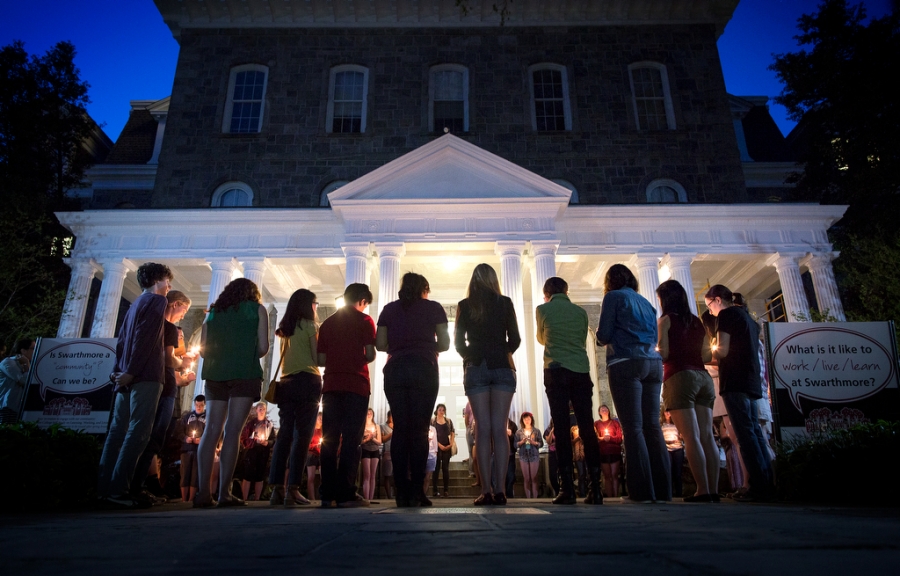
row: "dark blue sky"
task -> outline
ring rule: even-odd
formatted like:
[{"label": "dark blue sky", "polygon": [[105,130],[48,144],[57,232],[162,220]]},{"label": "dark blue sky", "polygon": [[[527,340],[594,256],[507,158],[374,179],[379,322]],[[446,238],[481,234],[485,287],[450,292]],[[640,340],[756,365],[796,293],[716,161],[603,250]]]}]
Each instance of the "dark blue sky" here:
[{"label": "dark blue sky", "polygon": [[[179,49],[151,0],[0,0],[0,46],[21,39],[30,53],[41,54],[61,39],[74,42],[78,53],[76,60],[83,77],[91,86],[89,112],[114,141],[128,118],[130,100],[163,98],[170,93]],[[767,70],[773,54],[794,51],[797,17],[815,10],[819,0],[742,0],[718,43],[728,92],[736,95],[775,96],[782,90],[773,73]],[[865,0],[869,16],[881,16],[889,11],[890,0]],[[787,134],[794,124],[780,107],[771,105],[772,114],[782,131]]]}]

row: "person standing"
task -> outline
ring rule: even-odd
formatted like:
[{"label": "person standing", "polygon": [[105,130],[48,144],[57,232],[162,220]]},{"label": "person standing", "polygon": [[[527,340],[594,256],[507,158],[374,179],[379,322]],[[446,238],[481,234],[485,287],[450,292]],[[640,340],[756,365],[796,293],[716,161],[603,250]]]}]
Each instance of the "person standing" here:
[{"label": "person standing", "polygon": [[315,477],[320,468],[320,455],[322,439],[322,416],[320,411],[316,416],[315,427],[308,449],[306,462],[307,470],[307,496],[309,500],[314,500],[317,496],[315,488]]},{"label": "person standing", "polygon": [[509,445],[509,452],[505,480],[505,487],[501,486],[498,480],[495,487],[495,501],[497,492],[503,492],[508,500],[514,498],[514,489],[516,477],[516,458],[517,448],[516,435],[518,431],[518,427],[512,418],[507,418],[507,422],[506,433]]},{"label": "person standing", "polygon": [[[494,269],[487,264],[479,264],[474,270],[468,288],[467,298],[459,302],[455,329],[455,348],[463,359],[464,369],[464,389],[471,404],[477,424],[475,448],[482,482],[482,494],[474,501],[475,505],[507,504],[507,495],[502,491],[509,454],[509,438],[506,431],[511,402],[516,389],[516,376],[513,355],[521,343],[515,310],[511,299],[501,295],[499,281]],[[491,485],[496,485],[497,493],[491,494]]]},{"label": "person standing", "polygon": [[774,477],[772,465],[765,439],[760,426],[757,401],[762,397],[759,358],[759,327],[743,307],[735,305],[733,293],[724,285],[713,285],[705,295],[705,302],[711,314],[717,318],[716,345],[712,355],[719,365],[719,390],[738,441],[740,453],[748,474],[749,491],[733,496],[738,502],[770,501],[775,498]]},{"label": "person standing", "polygon": [[28,373],[32,362],[36,341],[28,337],[17,341],[14,346],[14,355],[4,359],[0,364],[0,424],[13,424],[17,422],[22,405]]},{"label": "person standing", "polygon": [[468,472],[470,478],[475,478],[475,464],[474,449],[475,437],[474,414],[471,407],[471,403],[468,401],[463,411],[464,421],[466,429],[466,441],[469,455],[467,460]]},{"label": "person standing", "polygon": [[663,374],[661,358],[656,350],[658,340],[655,310],[648,300],[638,293],[638,281],[625,265],[614,264],[605,276],[605,292],[596,339],[598,345],[606,347],[609,386],[623,430],[626,455],[626,481],[630,502],[671,501],[671,481],[668,455],[659,422],[659,405]]},{"label": "person standing", "polygon": [[[537,339],[544,347],[544,383],[553,422],[566,423],[570,421],[570,405],[580,430],[593,430],[592,408],[593,383],[590,377],[590,365],[586,349],[588,326],[588,316],[584,309],[571,302],[568,296],[568,284],[561,277],[550,277],[543,286],[544,303],[536,308]],[[572,439],[570,433],[556,434],[556,451],[559,469],[559,493],[553,500],[553,504],[576,504],[573,473]],[[603,495],[600,489],[600,455],[598,439],[595,434],[585,434],[582,439],[588,479],[581,473],[579,483],[589,479],[589,489],[584,503],[602,505]]]},{"label": "person standing", "polygon": [[356,479],[360,458],[360,444],[362,440],[370,391],[368,364],[375,359],[375,324],[371,317],[363,312],[372,300],[372,294],[366,284],[354,283],[347,286],[344,293],[344,306],[323,322],[320,328],[317,352],[319,366],[325,366],[322,401],[323,423],[323,442],[321,450],[321,504],[322,508],[368,506],[370,502],[357,493]]},{"label": "person standing", "polygon": [[194,409],[189,413],[185,414],[182,420],[183,436],[181,455],[181,489],[183,502],[192,502],[197,491],[198,481],[197,448],[203,435],[206,421],[206,398],[202,394],[196,396],[193,401]]},{"label": "person standing", "polygon": [[383,446],[381,434],[381,427],[374,421],[374,409],[368,408],[361,447],[362,473],[362,496],[368,500],[373,500],[377,481],[377,472]]},{"label": "person standing", "polygon": [[[442,403],[437,405],[432,421],[432,425],[435,429],[437,434],[438,450],[438,464],[433,473],[432,483],[435,497],[449,497],[449,463],[452,456],[451,446],[455,439],[455,431],[452,420],[446,417],[446,406]],[[443,474],[443,492],[439,494],[437,482],[441,473]]]},{"label": "person standing", "polygon": [[604,492],[606,497],[619,497],[619,477],[622,460],[622,452],[623,434],[621,425],[617,418],[611,418],[608,406],[602,404],[598,410],[599,419],[593,423],[600,443],[600,457]]},{"label": "person standing", "polygon": [[[268,483],[273,487],[270,504],[288,507],[309,504],[309,500],[300,493],[299,488],[316,422],[322,390],[322,380],[318,364],[317,336],[318,332],[317,314],[318,302],[315,294],[305,289],[299,289],[292,294],[276,334],[282,339],[282,362],[281,377],[276,393],[276,403],[279,409],[280,429],[275,441]],[[287,480],[285,476],[286,467],[290,469]],[[308,498],[313,499],[314,495],[310,493]]]},{"label": "person standing", "polygon": [[242,432],[243,456],[242,468],[243,472],[241,486],[244,501],[249,500],[252,488],[253,500],[259,500],[266,475],[270,452],[270,445],[274,429],[274,425],[267,416],[267,405],[263,402],[259,402],[251,413]]},{"label": "person standing", "polygon": [[391,452],[391,442],[393,434],[393,418],[391,410],[388,410],[385,424],[380,425],[383,445],[383,451],[381,463],[381,473],[383,480],[383,487],[385,491],[385,497],[391,499],[395,498],[393,486],[393,464]]},{"label": "person standing", "polygon": [[259,288],[250,279],[238,278],[228,284],[211,307],[201,331],[201,355],[205,360],[201,377],[206,381],[207,411],[207,427],[198,448],[199,488],[193,503],[194,507],[203,508],[214,506],[211,493],[211,481],[217,444],[224,431],[219,457],[218,494],[218,506],[222,507],[246,505],[245,501],[232,494],[233,478],[237,462],[242,430],[253,403],[260,399],[262,380],[262,370],[259,359],[267,355],[269,348],[268,313],[262,304]]},{"label": "person standing", "polygon": [[101,456],[98,477],[98,495],[103,505],[124,508],[146,507],[150,503],[137,501],[129,494],[137,463],[149,440],[165,376],[165,362],[163,345],[165,314],[168,303],[166,297],[171,287],[172,272],[166,265],[146,262],[137,269],[137,280],[143,291],[129,308],[125,316],[117,341],[115,370],[109,377],[115,385],[113,414]]},{"label": "person standing", "polygon": [[539,450],[543,445],[540,432],[534,425],[534,415],[530,412],[524,412],[520,418],[520,427],[515,436],[523,477],[526,498],[538,498],[538,487],[537,474],[540,461]]},{"label": "person standing", "polygon": [[397,300],[386,305],[379,316],[376,343],[377,349],[390,355],[384,369],[385,395],[390,405],[394,423],[391,445],[391,455],[396,491],[395,501],[398,507],[430,506],[424,487],[429,442],[430,416],[438,393],[438,354],[449,349],[450,342],[447,317],[442,305],[428,299],[430,285],[424,276],[414,273],[406,273],[402,278]]}]

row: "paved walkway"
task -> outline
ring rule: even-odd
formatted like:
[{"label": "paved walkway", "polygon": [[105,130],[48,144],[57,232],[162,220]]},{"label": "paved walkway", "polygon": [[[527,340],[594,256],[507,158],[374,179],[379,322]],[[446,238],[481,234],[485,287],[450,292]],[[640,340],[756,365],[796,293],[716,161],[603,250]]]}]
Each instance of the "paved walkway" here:
[{"label": "paved walkway", "polygon": [[548,500],[515,500],[503,508],[474,508],[467,499],[446,499],[429,509],[396,509],[393,504],[353,510],[308,508],[288,510],[259,502],[242,509],[194,510],[184,504],[170,504],[139,512],[104,512],[0,516],[0,574],[129,575],[196,574],[279,574],[379,576],[460,575],[576,575],[725,574],[854,575],[897,574],[900,569],[900,509],[885,509],[753,504],[701,504],[633,505],[611,500],[601,507],[551,505]]}]

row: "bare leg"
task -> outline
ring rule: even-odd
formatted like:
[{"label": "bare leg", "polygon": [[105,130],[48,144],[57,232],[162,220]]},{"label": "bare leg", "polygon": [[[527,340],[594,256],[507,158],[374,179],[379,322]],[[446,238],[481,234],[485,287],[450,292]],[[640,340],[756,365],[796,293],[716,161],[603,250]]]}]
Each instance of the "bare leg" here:
[{"label": "bare leg", "polygon": [[620,481],[619,480],[620,468],[621,462],[614,462],[609,465],[611,470],[612,484],[612,497],[618,497],[620,493],[619,488]]},{"label": "bare leg", "polygon": [[242,480],[241,485],[242,492],[242,496],[244,500],[249,500],[250,487],[251,483],[247,480]]},{"label": "bare leg", "polygon": [[733,450],[739,464],[741,476],[741,491],[745,491],[749,489],[749,477],[744,463],[742,457],[738,438],[730,422],[730,418],[726,414],[723,418],[722,423],[727,435],[733,444]]},{"label": "bare leg", "polygon": [[307,485],[308,493],[307,495],[308,499],[312,500],[316,499],[315,488],[315,475],[317,468],[316,466],[307,466]]},{"label": "bare leg", "polygon": [[523,463],[523,476],[525,477],[526,497],[529,498],[537,498],[538,492],[537,472],[538,472],[539,461]]},{"label": "bare leg", "polygon": [[254,500],[259,500],[261,495],[264,482],[260,481],[261,482],[256,482],[254,485]]},{"label": "bare leg", "polygon": [[699,441],[705,455],[706,463],[706,478],[710,493],[714,494],[718,494],[718,481],[720,468],[719,453],[713,432],[713,413],[712,409],[702,406],[696,406],[695,411],[698,424],[699,434]]},{"label": "bare leg", "polygon": [[670,410],[672,420],[684,440],[685,455],[697,485],[696,495],[710,494],[710,487],[707,481],[706,468],[706,457],[699,438],[700,434],[696,414],[693,409]]},{"label": "bare leg", "polygon": [[509,443],[507,435],[507,421],[513,393],[492,389],[469,397],[477,424],[475,448],[477,453],[477,464],[481,477],[482,493],[491,493],[495,483],[497,493],[504,492],[509,455]]}]

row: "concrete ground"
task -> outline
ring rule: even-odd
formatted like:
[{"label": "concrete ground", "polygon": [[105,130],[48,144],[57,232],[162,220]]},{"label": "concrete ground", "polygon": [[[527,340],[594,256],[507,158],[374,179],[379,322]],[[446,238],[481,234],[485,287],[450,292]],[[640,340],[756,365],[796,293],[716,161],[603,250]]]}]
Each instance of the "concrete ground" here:
[{"label": "concrete ground", "polygon": [[475,508],[468,499],[436,499],[434,508],[398,509],[387,503],[351,510],[310,507],[289,510],[255,502],[245,508],[194,510],[184,503],[169,504],[138,512],[90,512],[0,516],[0,574],[94,575],[99,574],[282,574],[390,576],[458,574],[468,576],[477,574],[539,576],[543,575],[712,574],[868,575],[900,573],[900,510],[768,504],[697,504],[635,505],[609,499],[604,506],[552,506],[548,500],[513,500],[507,507]]}]

